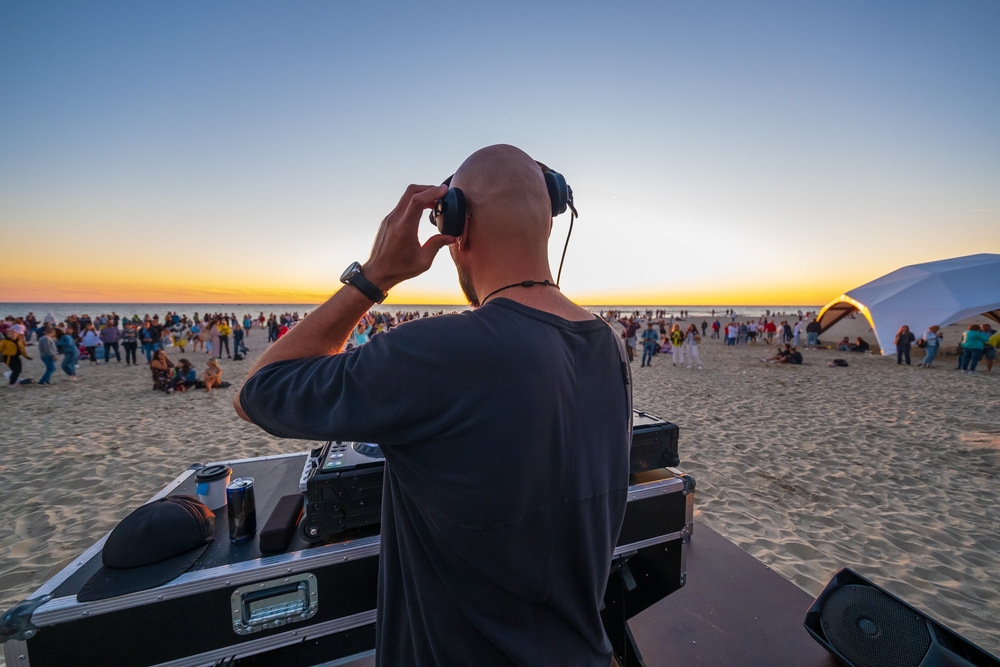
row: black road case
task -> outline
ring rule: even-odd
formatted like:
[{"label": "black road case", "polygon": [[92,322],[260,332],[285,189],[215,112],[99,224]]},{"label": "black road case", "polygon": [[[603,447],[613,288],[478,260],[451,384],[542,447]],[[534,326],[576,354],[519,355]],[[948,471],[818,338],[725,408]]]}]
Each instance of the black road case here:
[{"label": "black road case", "polygon": [[[100,552],[106,536],[3,617],[0,627],[8,667],[192,667],[222,664],[288,666],[337,665],[373,654],[379,544],[378,524],[338,534],[336,542],[309,546],[298,531],[285,554],[265,556],[260,553],[257,537],[243,544],[230,544],[224,510],[220,510],[215,539],[192,570],[163,586],[103,600],[78,602],[75,595],[101,564]],[[632,475],[624,527],[616,551],[616,569],[609,581],[607,607],[623,613],[605,619],[611,633],[620,637],[623,620],[685,584],[685,549],[693,528],[694,479],[672,468]],[[280,497],[297,492],[307,453],[229,461],[234,476],[254,476],[259,526],[264,524]],[[195,493],[194,468],[184,472],[153,498]],[[627,570],[635,585],[619,583]],[[616,654],[629,649],[614,639]]]}]

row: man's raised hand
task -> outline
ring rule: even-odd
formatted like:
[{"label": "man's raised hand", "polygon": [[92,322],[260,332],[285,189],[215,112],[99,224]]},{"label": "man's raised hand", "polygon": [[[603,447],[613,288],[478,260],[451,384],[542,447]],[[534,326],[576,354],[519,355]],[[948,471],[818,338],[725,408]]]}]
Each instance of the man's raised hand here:
[{"label": "man's raised hand", "polygon": [[442,234],[434,235],[421,245],[418,238],[418,227],[424,210],[432,207],[447,191],[447,186],[409,185],[395,208],[381,223],[369,258],[361,269],[366,278],[385,293],[399,283],[421,274],[429,269],[438,251],[443,247],[456,241],[455,237]]}]

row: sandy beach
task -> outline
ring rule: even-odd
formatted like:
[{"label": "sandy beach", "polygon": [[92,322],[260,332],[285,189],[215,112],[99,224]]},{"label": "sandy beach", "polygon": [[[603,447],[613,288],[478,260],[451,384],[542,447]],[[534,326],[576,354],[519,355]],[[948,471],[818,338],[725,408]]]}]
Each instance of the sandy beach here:
[{"label": "sandy beach", "polygon": [[[634,364],[635,405],[681,425],[681,467],[698,479],[697,506],[701,519],[814,595],[840,566],[851,566],[992,652],[1000,652],[1000,370],[971,376],[954,371],[956,357],[941,355],[932,370],[897,365],[893,359],[826,350],[806,352],[803,366],[762,364],[766,345],[730,348],[707,338],[700,347],[704,370],[675,367],[661,354],[648,369]],[[77,384],[58,374],[49,388],[0,389],[3,420],[0,448],[0,592],[0,610],[26,596],[192,463],[305,450],[310,443],[278,440],[237,418],[230,405],[234,389],[171,395],[152,391],[149,370],[115,363],[95,365],[82,361]],[[226,378],[237,386],[262,348],[265,334],[255,329],[249,338],[250,360],[221,360]],[[845,320],[823,336],[824,343],[859,334],[875,342],[865,319]],[[43,369],[32,346],[24,375],[38,379]],[[946,343],[955,343],[962,326],[946,329]],[[827,368],[833,358],[847,358],[848,368]],[[206,355],[187,353],[201,372]],[[914,348],[916,365],[923,354]]]}]

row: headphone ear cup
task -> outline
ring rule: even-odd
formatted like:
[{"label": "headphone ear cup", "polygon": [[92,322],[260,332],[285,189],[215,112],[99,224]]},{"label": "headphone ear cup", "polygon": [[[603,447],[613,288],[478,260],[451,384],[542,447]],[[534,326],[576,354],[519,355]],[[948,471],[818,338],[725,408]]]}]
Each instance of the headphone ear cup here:
[{"label": "headphone ear cup", "polygon": [[462,236],[466,219],[466,204],[464,194],[459,188],[450,188],[447,192],[438,202],[430,214],[431,220],[437,227],[440,233],[456,237]]},{"label": "headphone ear cup", "polygon": [[549,170],[544,173],[545,181],[548,191],[550,199],[552,216],[555,217],[565,212],[569,199],[569,189],[565,179],[560,173]]}]

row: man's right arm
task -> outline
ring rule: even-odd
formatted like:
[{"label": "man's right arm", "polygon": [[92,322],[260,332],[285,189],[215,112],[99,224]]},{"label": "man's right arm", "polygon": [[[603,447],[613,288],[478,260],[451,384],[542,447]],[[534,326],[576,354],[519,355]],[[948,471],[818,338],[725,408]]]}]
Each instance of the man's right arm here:
[{"label": "man's right arm", "polygon": [[[420,244],[417,230],[421,214],[447,191],[447,186],[410,185],[396,207],[380,224],[369,260],[361,267],[364,277],[384,292],[388,292],[392,287],[429,269],[438,251],[446,245],[455,241],[454,237],[438,234]],[[277,362],[331,356],[340,351],[357,323],[374,303],[353,286],[345,286],[272,345],[260,358],[248,375],[248,381],[267,366]],[[242,387],[233,400],[235,411],[245,420],[254,421],[244,408],[241,401]]]}]

